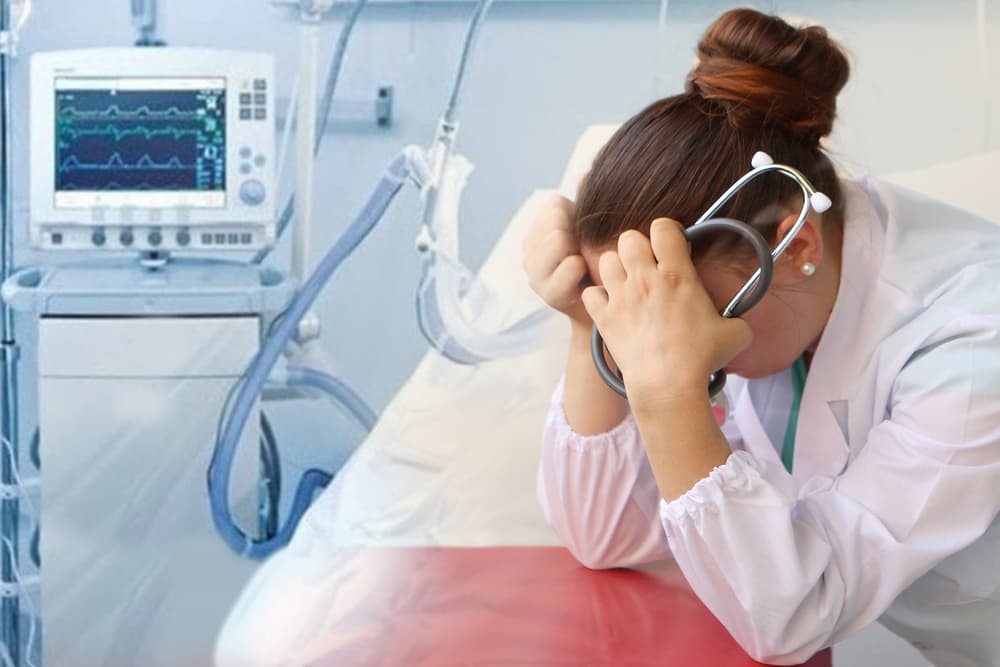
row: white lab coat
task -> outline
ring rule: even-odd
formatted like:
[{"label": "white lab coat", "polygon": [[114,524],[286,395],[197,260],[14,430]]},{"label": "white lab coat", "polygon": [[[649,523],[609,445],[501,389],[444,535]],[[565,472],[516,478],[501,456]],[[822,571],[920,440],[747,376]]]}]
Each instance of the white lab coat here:
[{"label": "white lab coat", "polygon": [[847,200],[842,276],[837,301],[811,365],[800,408],[792,475],[786,472],[778,457],[791,400],[789,371],[752,382],[731,376],[727,391],[732,411],[723,429],[735,450],[726,463],[670,504],[659,497],[632,417],[608,434],[583,438],[566,425],[558,390],[547,422],[538,493],[548,521],[583,564],[593,567],[629,566],[672,554],[699,596],[754,659],[777,664],[799,663],[877,619],[918,648],[935,665],[953,667],[1000,665],[1000,230],[984,220],[913,193],[869,180],[844,183]]}]

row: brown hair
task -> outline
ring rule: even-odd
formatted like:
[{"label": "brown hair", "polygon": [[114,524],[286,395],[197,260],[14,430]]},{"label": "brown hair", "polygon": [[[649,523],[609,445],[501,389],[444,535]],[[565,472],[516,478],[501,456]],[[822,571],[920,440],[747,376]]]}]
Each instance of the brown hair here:
[{"label": "brown hair", "polygon": [[[697,47],[698,63],[688,76],[685,93],[657,101],[625,123],[600,152],[579,194],[574,232],[581,246],[600,249],[631,228],[647,233],[654,218],[671,217],[688,227],[734,182],[750,169],[753,154],[762,149],[778,162],[794,166],[835,203],[827,217],[840,221],[843,209],[840,184],[833,165],[819,143],[831,131],[836,113],[836,97],[849,78],[849,63],[841,47],[820,27],[794,28],[782,19],[749,9],[728,10],[708,28]],[[753,222],[769,241],[775,240],[778,207],[801,206],[801,192],[795,183],[781,175],[764,175],[743,189],[718,215]],[[730,251],[743,245],[730,234],[711,243],[713,250]]]}]

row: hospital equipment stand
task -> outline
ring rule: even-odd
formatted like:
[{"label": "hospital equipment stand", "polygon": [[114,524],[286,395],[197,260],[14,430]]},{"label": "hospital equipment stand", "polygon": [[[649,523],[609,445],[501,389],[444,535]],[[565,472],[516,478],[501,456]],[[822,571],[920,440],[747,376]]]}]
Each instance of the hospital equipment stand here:
[{"label": "hospital equipment stand", "polygon": [[[150,270],[130,257],[68,265],[22,269],[3,285],[3,298],[17,311],[33,315],[38,325],[38,394],[42,491],[41,512],[41,581],[42,653],[45,665],[137,665],[157,667],[210,664],[215,637],[229,609],[257,565],[233,552],[217,536],[204,493],[205,477],[222,412],[256,351],[266,324],[287,302],[289,286],[275,269],[219,260],[174,259],[162,269]],[[233,469],[229,497],[240,525],[255,526],[260,512],[258,430],[246,428]],[[253,406],[248,422],[259,423],[259,407]]]}]

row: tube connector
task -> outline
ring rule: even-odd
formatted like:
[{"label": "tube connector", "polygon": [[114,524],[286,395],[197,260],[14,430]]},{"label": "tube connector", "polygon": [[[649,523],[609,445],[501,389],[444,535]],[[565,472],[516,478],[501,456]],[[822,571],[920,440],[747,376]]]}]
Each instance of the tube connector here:
[{"label": "tube connector", "polygon": [[296,331],[295,340],[299,345],[303,345],[308,342],[320,338],[322,327],[320,319],[316,313],[310,310],[300,320]]},{"label": "tube connector", "polygon": [[425,187],[433,182],[433,170],[428,160],[426,151],[422,148],[411,144],[403,149],[403,154],[406,160],[410,178],[413,183],[418,190],[423,191]]},{"label": "tube connector", "polygon": [[415,241],[415,249],[421,254],[425,254],[433,251],[435,244],[433,237],[428,226],[425,224],[421,226]]}]

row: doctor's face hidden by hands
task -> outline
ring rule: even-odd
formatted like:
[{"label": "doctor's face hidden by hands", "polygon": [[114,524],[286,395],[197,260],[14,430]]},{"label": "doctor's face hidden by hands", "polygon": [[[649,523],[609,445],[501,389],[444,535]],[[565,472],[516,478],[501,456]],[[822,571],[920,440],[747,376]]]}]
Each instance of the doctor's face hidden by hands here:
[{"label": "doctor's face hidden by hands", "polygon": [[[725,363],[725,371],[750,379],[768,376],[788,368],[804,352],[812,353],[816,349],[836,299],[840,276],[842,229],[840,224],[824,224],[823,215],[813,213],[786,252],[776,261],[774,280],[764,299],[741,317],[752,331],[752,343]],[[693,267],[717,313],[723,309],[757,267],[749,253],[709,253],[693,261]],[[618,243],[597,249],[584,247],[581,252],[586,262],[590,279],[595,285],[604,286],[601,274],[601,256],[606,254],[605,269],[615,271],[621,264]],[[660,322],[659,326],[690,330],[697,322],[676,320]],[[794,222],[796,215],[789,213],[783,216],[778,226],[779,238]],[[649,244],[648,237],[642,236],[643,243]],[[630,243],[637,242],[634,231]]]}]

